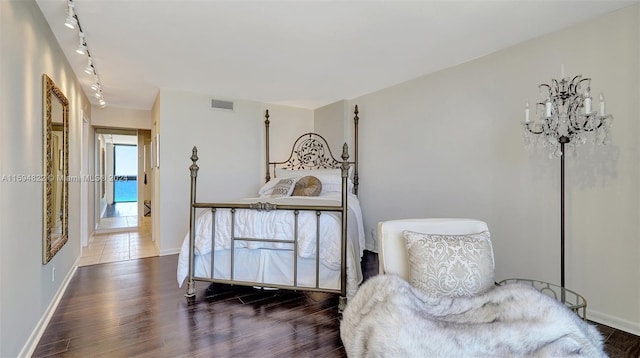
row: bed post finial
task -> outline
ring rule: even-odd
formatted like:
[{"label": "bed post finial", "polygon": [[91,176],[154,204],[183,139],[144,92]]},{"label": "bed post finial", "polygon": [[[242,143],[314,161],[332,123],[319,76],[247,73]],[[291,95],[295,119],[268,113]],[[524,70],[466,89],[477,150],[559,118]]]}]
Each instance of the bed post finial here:
[{"label": "bed post finial", "polygon": [[343,144],[343,148],[341,156],[342,160],[343,158],[342,168],[342,172],[343,176],[346,176],[348,172],[349,166],[349,161],[348,163],[349,156],[348,149],[348,145],[346,142]]},{"label": "bed post finial", "polygon": [[266,152],[265,150],[266,170],[265,183],[270,181],[271,177],[270,178],[269,164],[270,160],[269,151],[269,127],[270,123],[269,118],[270,117],[268,108],[267,110],[266,108],[265,117],[265,127],[266,133],[265,131],[266,139]]},{"label": "bed post finial", "polygon": [[197,148],[195,145],[192,150],[192,155],[190,158],[192,162],[192,164],[189,169],[190,169],[192,178],[193,177],[197,177],[197,172],[198,174],[199,166],[195,163],[197,162],[199,158],[197,154]]}]

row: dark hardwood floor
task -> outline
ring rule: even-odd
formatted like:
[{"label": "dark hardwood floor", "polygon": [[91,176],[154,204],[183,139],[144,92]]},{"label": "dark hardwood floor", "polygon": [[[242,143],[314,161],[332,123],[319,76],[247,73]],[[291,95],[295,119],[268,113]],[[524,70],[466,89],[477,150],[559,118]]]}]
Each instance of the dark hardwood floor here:
[{"label": "dark hardwood floor", "polygon": [[[34,357],[303,357],[346,357],[340,338],[336,295],[285,291],[264,291],[236,286],[215,285],[208,287],[206,283],[197,283],[198,292],[194,303],[188,304],[184,296],[184,288],[178,288],[176,280],[177,255],[173,255],[82,267],[78,268],[35,351]],[[611,357],[640,357],[640,337],[605,326],[598,326],[606,340],[606,348]],[[377,273],[377,257],[374,253],[366,252],[363,263],[365,278]]]}]

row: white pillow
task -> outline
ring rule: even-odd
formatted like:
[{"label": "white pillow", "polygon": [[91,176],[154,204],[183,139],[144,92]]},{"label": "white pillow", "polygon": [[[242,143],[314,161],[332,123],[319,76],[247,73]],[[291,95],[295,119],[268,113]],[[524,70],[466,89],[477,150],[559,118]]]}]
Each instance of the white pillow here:
[{"label": "white pillow", "polygon": [[467,235],[442,235],[426,234],[409,231],[402,231],[407,246],[410,266],[409,280],[412,285],[430,296],[441,297],[473,296],[483,293],[494,286],[494,260],[489,231]]},{"label": "white pillow", "polygon": [[281,179],[294,178],[299,178],[298,176],[294,175],[290,175],[286,176],[275,178],[266,183],[259,189],[258,194],[259,197],[271,197],[272,192],[274,188],[279,182]]},{"label": "white pillow", "polygon": [[[342,191],[342,184],[341,169],[315,169],[293,170],[279,168],[275,168],[275,174],[276,178],[285,178],[291,176],[296,176],[300,178],[306,176],[315,176],[322,182],[322,189],[320,196],[330,193]],[[354,168],[350,165],[347,183],[347,191],[352,194],[353,190],[353,183],[351,179],[351,174]]]},{"label": "white pillow", "polygon": [[273,198],[281,197],[290,196],[294,189],[296,181],[300,178],[294,177],[285,178],[278,180],[276,184],[271,191],[269,196]]}]

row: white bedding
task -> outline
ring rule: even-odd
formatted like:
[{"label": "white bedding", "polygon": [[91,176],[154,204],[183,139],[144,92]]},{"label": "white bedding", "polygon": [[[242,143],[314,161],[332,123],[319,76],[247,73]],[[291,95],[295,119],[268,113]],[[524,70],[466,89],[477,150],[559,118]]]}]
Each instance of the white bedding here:
[{"label": "white bedding", "polygon": [[[244,209],[237,209],[236,213],[235,236],[246,238],[281,239],[293,237],[295,219],[292,211],[263,211]],[[348,286],[357,285],[361,279],[359,260],[362,256],[365,238],[361,212],[358,197],[350,194],[348,198],[348,271],[348,279]],[[320,261],[324,270],[340,272],[341,230],[340,213],[323,212],[320,219]],[[195,267],[197,276],[210,277],[210,270],[203,264],[198,264],[199,258],[208,257],[211,252],[211,240],[212,218],[211,210],[205,210],[196,218],[195,245],[196,263]],[[309,259],[314,260],[316,248],[316,211],[300,211],[298,221],[298,249],[301,260]],[[341,198],[340,193],[329,193],[319,197],[246,198],[235,202],[242,203],[268,202],[276,204],[328,206],[340,206]],[[214,249],[216,253],[216,274],[224,268],[218,268],[218,256],[228,255],[228,251],[231,247],[230,233],[231,229],[231,215],[229,209],[217,209],[215,216],[216,220],[216,231]],[[292,244],[285,243],[236,241],[235,245],[236,249],[270,249],[274,252],[284,252],[293,248]],[[188,274],[189,235],[187,232],[181,249],[177,272],[177,282],[181,285]],[[261,271],[269,271],[270,260],[262,264]],[[244,262],[236,262],[236,268],[242,267]]]}]

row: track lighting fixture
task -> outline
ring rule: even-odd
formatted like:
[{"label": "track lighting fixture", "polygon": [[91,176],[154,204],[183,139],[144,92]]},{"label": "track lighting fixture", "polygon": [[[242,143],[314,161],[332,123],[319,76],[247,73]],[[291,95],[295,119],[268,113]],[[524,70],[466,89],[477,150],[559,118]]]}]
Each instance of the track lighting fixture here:
[{"label": "track lighting fixture", "polygon": [[90,74],[94,74],[94,69],[93,64],[91,58],[92,57],[88,57],[88,64],[84,71],[86,73],[92,75]]},{"label": "track lighting fixture", "polygon": [[79,34],[79,44],[77,49],[76,50],[77,53],[83,55],[86,53],[87,49],[86,43],[85,43],[84,39],[84,35],[81,31]]},{"label": "track lighting fixture", "polygon": [[90,87],[92,90],[97,91],[100,87],[99,81],[96,75],[94,82]]},{"label": "track lighting fixture", "polygon": [[75,17],[74,10],[74,6],[72,2],[68,0],[68,15],[65,21],[65,26],[71,29],[75,29],[75,28],[78,24],[77,20]]},{"label": "track lighting fixture", "polygon": [[76,50],[77,53],[82,55],[86,54],[88,62],[84,72],[94,76],[94,81],[90,87],[92,90],[96,91],[95,96],[98,100],[99,105],[102,107],[106,107],[106,101],[104,100],[101,85],[99,79],[98,72],[86,42],[84,33],[78,17],[74,9],[75,7],[73,0],[67,0],[68,11],[68,15],[65,21],[65,25],[71,29],[75,29],[77,25],[79,33],[79,44]]}]

